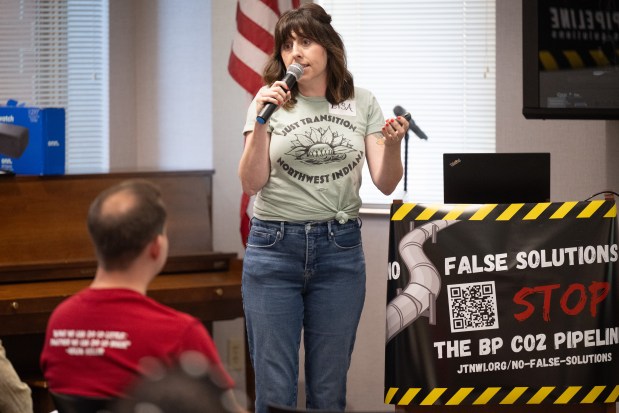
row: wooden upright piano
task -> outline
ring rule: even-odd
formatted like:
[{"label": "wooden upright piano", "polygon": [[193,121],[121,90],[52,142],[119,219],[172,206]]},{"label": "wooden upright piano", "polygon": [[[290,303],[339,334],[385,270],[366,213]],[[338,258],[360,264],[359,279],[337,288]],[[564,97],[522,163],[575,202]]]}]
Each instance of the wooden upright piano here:
[{"label": "wooden upright piano", "polygon": [[86,227],[86,218],[89,205],[102,190],[126,179],[147,179],[157,184],[161,189],[168,212],[169,259],[161,274],[151,284],[148,295],[165,304],[198,317],[209,329],[213,321],[231,319],[243,316],[241,297],[241,269],[235,253],[213,252],[212,227],[212,171],[176,171],[172,172],[139,172],[54,176],[0,176],[0,337],[10,359],[21,378],[32,386],[35,412],[48,412],[52,409],[39,366],[39,358],[43,343],[46,325],[51,312],[63,299],[88,286],[96,271],[96,260]]}]

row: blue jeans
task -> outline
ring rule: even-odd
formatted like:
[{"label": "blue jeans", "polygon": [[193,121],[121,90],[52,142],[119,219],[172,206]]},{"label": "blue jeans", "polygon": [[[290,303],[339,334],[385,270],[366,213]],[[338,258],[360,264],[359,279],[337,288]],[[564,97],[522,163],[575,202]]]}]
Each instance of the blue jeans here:
[{"label": "blue jeans", "polygon": [[303,224],[263,221],[253,218],[243,265],[242,290],[250,353],[255,373],[256,413],[266,413],[268,403],[296,407],[300,341],[302,329],[304,336],[307,409],[345,410],[346,401],[346,379],[358,325],[365,297],[365,262],[361,240],[360,221],[354,220],[341,225],[336,221]]}]

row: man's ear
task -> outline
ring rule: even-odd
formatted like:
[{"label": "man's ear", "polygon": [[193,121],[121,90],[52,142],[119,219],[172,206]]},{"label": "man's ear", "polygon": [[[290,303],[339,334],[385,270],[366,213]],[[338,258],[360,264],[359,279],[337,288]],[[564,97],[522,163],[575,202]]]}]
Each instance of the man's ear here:
[{"label": "man's ear", "polygon": [[161,235],[157,235],[151,242],[148,247],[149,252],[149,256],[155,260],[157,260],[159,257],[161,253],[162,249],[162,242]]}]

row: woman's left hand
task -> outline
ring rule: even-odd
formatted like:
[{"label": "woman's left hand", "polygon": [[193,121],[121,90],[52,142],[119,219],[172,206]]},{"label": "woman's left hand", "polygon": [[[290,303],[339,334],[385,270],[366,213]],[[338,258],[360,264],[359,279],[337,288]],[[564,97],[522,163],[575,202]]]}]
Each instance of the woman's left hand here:
[{"label": "woman's left hand", "polygon": [[409,127],[409,123],[403,116],[399,116],[396,118],[390,118],[386,120],[385,124],[382,129],[382,134],[384,138],[383,143],[387,146],[395,145],[400,143]]}]

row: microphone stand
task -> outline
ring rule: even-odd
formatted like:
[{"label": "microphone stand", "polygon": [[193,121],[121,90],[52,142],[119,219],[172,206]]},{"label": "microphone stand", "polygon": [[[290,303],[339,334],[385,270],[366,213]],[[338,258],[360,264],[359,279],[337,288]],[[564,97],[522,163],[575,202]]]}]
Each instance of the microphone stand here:
[{"label": "microphone stand", "polygon": [[409,130],[407,130],[404,137],[403,141],[405,146],[404,151],[405,149],[404,158],[404,192],[406,195],[407,191],[408,167],[408,150],[409,134]]}]

